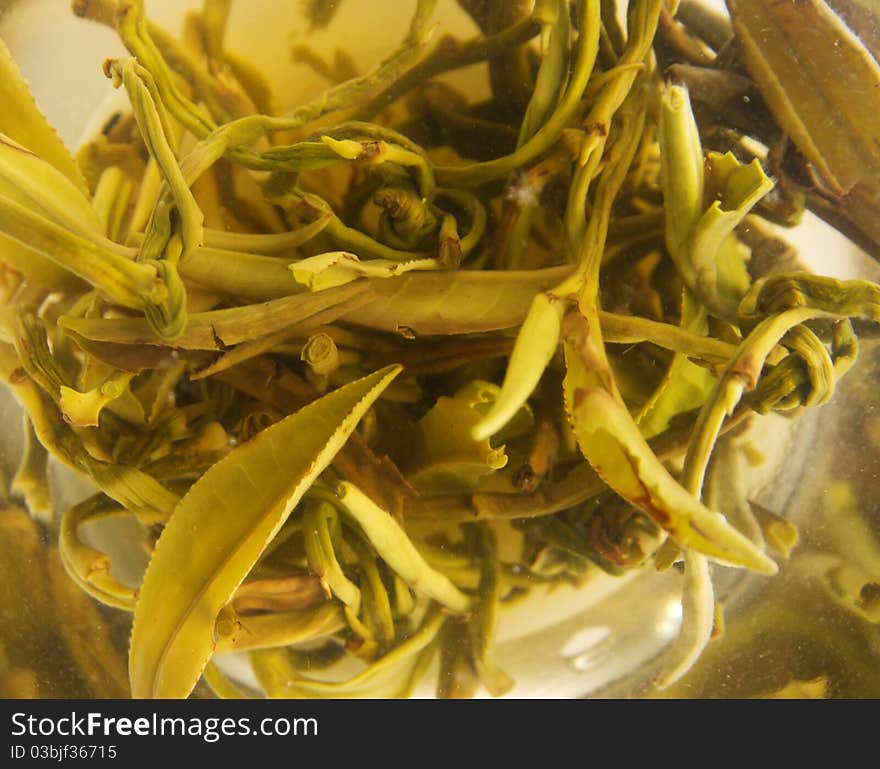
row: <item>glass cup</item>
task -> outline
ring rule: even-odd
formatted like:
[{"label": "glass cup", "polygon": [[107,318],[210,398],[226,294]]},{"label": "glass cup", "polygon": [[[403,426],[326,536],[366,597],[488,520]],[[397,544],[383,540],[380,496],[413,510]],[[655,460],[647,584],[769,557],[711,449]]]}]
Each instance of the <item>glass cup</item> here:
[{"label": "glass cup", "polygon": [[[880,692],[880,509],[877,502],[880,432],[875,383],[880,363],[877,346],[867,334],[853,369],[840,382],[829,404],[797,412],[796,420],[776,413],[754,419],[736,439],[728,442],[713,481],[719,507],[732,521],[745,505],[796,525],[798,542],[786,557],[777,555],[779,574],[769,577],[713,564],[717,608],[713,638],[688,673],[670,687],[659,690],[655,680],[682,626],[682,568],[657,569],[652,562],[614,577],[593,566],[583,583],[533,588],[527,597],[501,607],[493,643],[493,661],[515,681],[506,696],[541,698],[602,697],[876,697]],[[233,4],[225,43],[268,75],[282,113],[315,98],[329,83],[301,51],[298,62],[291,59],[290,47],[306,45],[342,74],[347,67],[363,73],[376,66],[406,34],[412,4],[345,0],[327,25],[311,27],[289,4],[255,0]],[[113,29],[77,18],[55,0],[0,2],[0,32],[45,115],[71,150],[95,135],[128,99],[100,73],[104,59],[127,55]],[[31,650],[33,660],[22,659],[15,631],[8,630],[6,687],[22,696],[128,696],[123,673],[99,675],[71,649],[96,637],[108,654],[124,657],[131,615],[117,610],[79,605],[69,614]],[[809,270],[841,279],[880,279],[877,261],[808,210],[798,225],[783,232]],[[98,550],[112,554],[113,574],[120,582],[136,589],[146,565],[142,530],[133,521],[113,520],[83,527],[82,537]],[[52,461],[50,468],[55,514],[39,523],[39,535],[54,542],[61,513],[93,491],[90,482]],[[0,456],[7,479],[15,474],[23,449],[18,404],[4,391],[0,411],[4,426]],[[434,37],[475,35],[475,25],[459,2],[439,2]],[[176,35],[187,12],[199,10],[201,2],[146,2],[149,19]],[[448,82],[473,100],[487,97],[491,87],[484,64],[454,70]],[[218,667],[233,683],[259,695],[261,687],[244,654],[219,655]],[[43,615],[36,595],[41,583],[35,577],[19,594],[2,597],[12,615],[39,623]],[[435,696],[437,671],[436,659],[412,694]],[[39,552],[30,525],[18,519],[8,525]],[[9,550],[4,568],[43,569]],[[34,671],[44,671],[51,683],[36,684]],[[211,689],[200,683],[194,696],[212,696]]]}]

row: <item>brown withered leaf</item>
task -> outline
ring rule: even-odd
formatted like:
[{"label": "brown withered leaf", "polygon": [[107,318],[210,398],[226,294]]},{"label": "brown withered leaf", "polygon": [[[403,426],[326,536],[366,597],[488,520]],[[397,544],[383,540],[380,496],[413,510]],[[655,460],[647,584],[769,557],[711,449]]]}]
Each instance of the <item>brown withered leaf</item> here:
[{"label": "brown withered leaf", "polygon": [[823,0],[726,0],[748,70],[778,123],[815,167],[829,186],[841,195],[859,183],[880,177],[880,66],[857,37]]},{"label": "brown withered leaf", "polygon": [[14,506],[0,506],[0,656],[0,698],[120,698],[129,696],[124,657],[120,642],[122,626],[117,627],[117,618],[102,610],[66,577],[56,546],[47,543],[45,534],[28,513]]},{"label": "brown withered leaf", "polygon": [[876,0],[829,0],[829,4],[872,53],[876,59],[880,59],[880,17],[880,2]]}]

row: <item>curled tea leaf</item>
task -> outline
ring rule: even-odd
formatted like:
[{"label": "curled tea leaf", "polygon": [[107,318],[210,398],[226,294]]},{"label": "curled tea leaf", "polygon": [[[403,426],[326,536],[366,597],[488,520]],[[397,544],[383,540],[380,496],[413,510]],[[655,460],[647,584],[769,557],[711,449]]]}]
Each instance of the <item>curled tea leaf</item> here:
[{"label": "curled tea leaf", "polygon": [[431,597],[454,611],[461,612],[466,611],[472,606],[472,600],[461,592],[443,575],[432,569],[417,551],[398,523],[385,511],[380,508],[352,483],[344,482],[338,485],[336,493],[345,511],[359,524],[378,553],[405,582],[415,590]]},{"label": "curled tea leaf", "polygon": [[61,386],[59,404],[67,421],[76,426],[85,427],[98,425],[100,412],[110,403],[124,395],[134,374],[126,371],[119,371],[111,376],[103,383],[97,387],[87,392],[80,392],[72,388]]},{"label": "curled tea leaf", "polygon": [[[688,287],[718,316],[729,319],[735,317],[738,304],[749,287],[750,281],[745,265],[749,251],[736,239],[733,230],[773,185],[756,161],[743,166],[730,154],[710,153],[705,165],[696,123],[693,116],[687,91],[683,86],[670,85],[663,93],[660,126],[660,148],[666,222],[666,242],[670,255]],[[704,209],[704,189],[712,193],[712,203]]]},{"label": "curled tea leaf", "polygon": [[30,419],[25,415],[22,420],[24,431],[24,448],[23,455],[10,487],[12,492],[23,496],[29,511],[35,518],[46,523],[51,522],[53,511],[52,495],[47,472],[48,466],[49,452],[38,440]]},{"label": "curled tea leaf", "polygon": [[[494,408],[501,391],[495,384],[484,382],[474,382],[463,388],[452,397],[441,397],[417,423],[417,437],[411,456],[406,457],[404,465],[409,481],[418,490],[424,493],[447,493],[474,489],[482,478],[507,466],[508,459],[503,446],[493,447],[488,438],[476,439],[472,434],[482,415]],[[528,411],[521,406],[519,410],[526,423],[530,422]]]},{"label": "curled tea leaf", "polygon": [[599,474],[623,497],[655,519],[680,546],[691,548],[723,563],[742,566],[771,575],[777,571],[776,564],[756,547],[752,542],[729,525],[721,514],[710,511],[675,481],[653,453],[623,407],[601,388],[570,388],[568,399],[579,444]]},{"label": "curled tea leaf", "polygon": [[498,431],[519,411],[537,385],[546,367],[557,350],[560,338],[562,317],[568,304],[563,300],[548,293],[539,293],[533,300],[519,334],[510,359],[501,392],[489,411],[472,429],[472,435],[477,440],[484,440]]},{"label": "curled tea leaf", "polygon": [[296,281],[312,291],[318,291],[342,285],[363,277],[390,278],[412,271],[435,270],[441,267],[437,259],[418,259],[404,262],[376,259],[361,261],[353,254],[345,252],[334,252],[304,259],[289,266]]},{"label": "curled tea leaf", "polygon": [[661,690],[672,686],[688,671],[699,657],[711,637],[715,616],[715,599],[707,559],[698,553],[686,549],[684,556],[685,572],[685,581],[682,617],[682,625],[673,646],[664,656],[664,667],[655,679],[655,685]]}]

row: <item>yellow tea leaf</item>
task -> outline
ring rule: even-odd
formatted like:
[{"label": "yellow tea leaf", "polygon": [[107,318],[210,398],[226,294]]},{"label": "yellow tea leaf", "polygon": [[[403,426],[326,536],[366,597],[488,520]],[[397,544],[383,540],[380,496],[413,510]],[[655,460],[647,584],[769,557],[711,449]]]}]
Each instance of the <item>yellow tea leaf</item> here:
[{"label": "yellow tea leaf", "polygon": [[142,585],[135,611],[129,665],[133,696],[143,698],[187,697],[215,649],[214,621],[300,499],[336,454],[374,401],[401,370],[399,366],[391,366],[334,391],[261,432],[210,468],[182,499],[159,540]]}]

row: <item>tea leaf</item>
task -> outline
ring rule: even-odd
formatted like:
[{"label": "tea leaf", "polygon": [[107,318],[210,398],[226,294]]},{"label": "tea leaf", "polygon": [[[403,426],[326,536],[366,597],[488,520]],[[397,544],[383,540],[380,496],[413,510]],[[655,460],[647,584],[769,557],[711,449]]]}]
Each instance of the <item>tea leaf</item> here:
[{"label": "tea leaf", "polygon": [[727,0],[733,26],[748,69],[779,124],[792,138],[800,150],[816,167],[829,184],[841,193],[849,192],[858,182],[875,180],[880,172],[880,150],[875,139],[880,133],[880,66],[860,41],[823,0],[807,0],[795,3],[767,3],[760,0]]},{"label": "tea leaf", "polygon": [[393,332],[410,332],[417,335],[454,334],[491,331],[514,327],[523,322],[529,307],[538,292],[555,284],[571,270],[567,267],[507,273],[502,277],[486,271],[471,271],[411,273],[402,276],[371,282],[371,289],[377,297],[371,303],[347,313],[346,319],[353,323],[375,329]]},{"label": "tea leaf", "polygon": [[541,293],[534,298],[518,335],[508,366],[501,392],[488,413],[473,427],[472,434],[476,440],[484,440],[504,426],[522,406],[533,391],[558,347],[562,317],[566,308],[566,302],[551,294]]},{"label": "tea leaf", "polygon": [[571,23],[568,5],[564,0],[557,0],[556,7],[552,9],[555,13],[555,20],[544,22],[549,29],[549,40],[538,74],[534,90],[520,128],[518,147],[522,145],[537,133],[555,108],[566,83],[571,43]]},{"label": "tea leaf", "polygon": [[432,653],[435,639],[447,619],[440,611],[431,611],[423,621],[418,630],[392,650],[349,679],[341,681],[321,680],[305,676],[294,670],[283,650],[262,651],[251,655],[257,678],[271,696],[285,698],[387,698],[404,696],[423,656]]},{"label": "tea leaf", "polygon": [[[664,431],[677,414],[691,410],[703,403],[714,383],[714,379],[707,369],[690,361],[686,355],[679,352],[674,357],[658,391],[637,420],[641,431],[647,439]],[[697,333],[708,333],[705,311],[698,305],[689,291],[685,291],[682,302],[682,326],[688,330]]]},{"label": "tea leaf", "polygon": [[569,375],[566,381],[566,399],[579,445],[597,472],[619,494],[652,517],[681,546],[690,548],[724,563],[743,566],[771,574],[777,571],[776,565],[749,540],[729,525],[722,515],[709,510],[675,481],[647,444],[625,408],[603,389],[598,387],[584,387],[577,384],[579,364],[571,346],[565,346]]},{"label": "tea leaf", "polygon": [[398,523],[385,511],[380,508],[359,489],[348,481],[337,485],[336,493],[344,509],[361,527],[381,558],[414,589],[442,603],[453,611],[466,611],[472,606],[472,600],[457,589],[448,578],[432,569],[423,559]]},{"label": "tea leaf", "polygon": [[103,228],[98,216],[86,195],[75,184],[48,162],[7,135],[0,133],[0,194],[85,237],[95,238],[100,242],[109,242],[102,238]]},{"label": "tea leaf", "polygon": [[119,582],[111,573],[111,557],[80,541],[78,530],[81,525],[123,514],[127,511],[112,504],[107,505],[107,498],[100,493],[70,508],[63,514],[59,530],[58,548],[64,568],[70,578],[86,592],[101,603],[116,608],[132,612],[135,604],[136,590]]},{"label": "tea leaf", "polygon": [[475,382],[459,391],[452,397],[441,396],[417,424],[416,441],[411,454],[401,463],[410,483],[419,491],[429,494],[458,492],[474,489],[482,478],[506,466],[508,459],[503,446],[493,447],[487,438],[475,439],[472,435],[472,430],[487,410],[493,408],[500,390],[496,385],[485,382]]},{"label": "tea leaf", "polygon": [[67,178],[83,197],[87,197],[88,191],[85,181],[75,161],[55,130],[38,108],[28,86],[5,43],[0,38],[0,101],[4,106],[0,119],[0,131],[15,142],[22,144],[37,156],[41,157]]},{"label": "tea leaf", "polygon": [[333,252],[309,258],[290,264],[290,269],[296,281],[312,291],[320,291],[345,284],[363,277],[389,278],[413,271],[435,270],[441,267],[437,259],[418,259],[404,262],[376,259],[361,261],[353,254],[345,252]]},{"label": "tea leaf", "polygon": [[[726,319],[734,319],[739,302],[748,289],[750,281],[745,265],[749,250],[734,237],[733,230],[756,204],[773,186],[756,160],[748,165],[741,165],[730,152],[725,155],[710,153],[704,169],[703,154],[687,91],[682,86],[668,86],[663,93],[660,126],[660,148],[666,223],[666,242],[670,255],[688,287],[705,303],[713,314]],[[704,189],[712,196],[712,203],[704,210]]]},{"label": "tea leaf", "polygon": [[693,665],[701,654],[711,637],[715,616],[715,606],[714,593],[707,559],[698,553],[686,549],[684,556],[685,570],[685,583],[683,599],[682,624],[678,635],[672,646],[665,654],[662,670],[655,678],[655,685],[661,690],[669,687],[679,680]]},{"label": "tea leaf", "polygon": [[365,284],[351,284],[319,292],[298,294],[255,305],[246,305],[190,315],[184,334],[171,342],[160,338],[146,321],[140,318],[63,318],[61,326],[75,336],[92,341],[134,345],[172,345],[176,348],[188,350],[222,350],[245,341],[284,330],[292,332],[297,328],[315,328],[348,314],[357,307],[371,301],[373,296]]},{"label": "tea leaf", "polygon": [[37,212],[6,197],[0,195],[0,233],[14,240],[64,269],[99,288],[115,301],[127,307],[141,309],[164,300],[162,285],[153,266],[134,263],[114,249],[109,241],[99,242],[78,235]]},{"label": "tea leaf", "polygon": [[85,427],[98,425],[100,412],[110,403],[124,395],[134,374],[126,371],[118,371],[110,377],[101,385],[86,392],[80,392],[72,388],[64,386],[60,388],[60,397],[59,404],[68,422],[76,426]]},{"label": "tea leaf", "polygon": [[11,491],[23,496],[29,511],[33,517],[46,523],[51,523],[54,509],[51,490],[47,473],[49,453],[39,441],[29,418],[25,415],[22,419],[24,431],[24,450],[19,466],[11,483]]},{"label": "tea leaf", "polygon": [[159,540],[140,589],[131,640],[130,673],[134,697],[188,696],[214,649],[214,620],[310,485],[326,467],[370,406],[399,372],[399,367],[390,367],[334,391],[264,431],[213,466],[182,499]]},{"label": "tea leaf", "polygon": [[443,186],[476,186],[500,177],[540,156],[556,141],[576,110],[593,69],[599,47],[600,15],[600,4],[598,0],[578,0],[577,9],[580,26],[574,59],[574,66],[565,89],[555,109],[538,131],[511,155],[485,162],[462,167],[441,167],[436,170],[438,182]]},{"label": "tea leaf", "polygon": [[493,696],[500,696],[508,692],[514,685],[514,680],[495,664],[490,655],[491,645],[495,631],[501,596],[501,568],[495,535],[489,527],[484,524],[478,528],[473,537],[480,556],[481,566],[480,582],[478,588],[479,601],[468,624],[469,633],[476,671],[482,683]]},{"label": "tea leaf", "polygon": [[222,613],[215,626],[216,652],[247,651],[306,643],[330,636],[346,626],[343,610],[336,604],[326,603],[314,608],[284,612],[263,613],[254,615],[236,615],[226,616]]},{"label": "tea leaf", "polygon": [[[77,157],[94,195],[90,201],[5,50],[0,51],[0,92],[15,109],[0,119],[0,375],[26,412],[33,432],[15,487],[45,507],[46,451],[102,490],[60,519],[59,553],[70,580],[93,600],[135,612],[128,671],[136,696],[187,696],[201,674],[219,696],[410,696],[440,650],[438,696],[502,695],[514,682],[491,661],[495,626],[507,604],[527,596],[540,614],[543,589],[587,581],[598,567],[612,575],[685,561],[681,630],[658,664],[661,687],[682,676],[704,650],[718,616],[707,560],[772,572],[760,526],[740,492],[747,443],[734,440],[755,412],[795,413],[827,402],[880,317],[880,287],[810,275],[764,222],[793,225],[806,203],[862,243],[875,231],[877,66],[820,0],[771,3],[731,0],[736,39],[727,20],[672,0],[629,0],[623,29],[617,0],[458,0],[476,28],[466,41],[445,35],[426,53],[436,0],[414,1],[405,38],[365,71],[355,49],[307,54],[331,87],[282,115],[272,105],[271,78],[226,49],[231,0],[205,0],[177,38],[146,18],[144,0],[74,0],[73,12],[114,29],[133,59],[108,60],[104,70],[130,103],[108,118]],[[857,574],[840,571],[836,557],[804,568],[849,608],[876,617],[871,543],[836,518],[828,533],[839,552],[864,556]],[[92,619],[84,613],[58,630],[83,676],[96,679],[98,653],[85,648],[76,627]],[[232,685],[211,654],[246,651],[263,692]],[[141,588],[118,581],[109,557],[143,547],[153,555]],[[86,528],[122,514],[135,517],[102,552],[87,543]],[[0,689],[38,694],[37,665],[0,672]],[[764,515],[768,542],[785,552],[795,531]],[[686,89],[662,83],[666,75],[693,84],[700,111],[697,125]],[[329,19],[332,3],[314,3],[312,20]],[[766,151],[776,190],[757,161]],[[777,126],[759,94],[769,89]]]},{"label": "tea leaf", "polygon": [[335,596],[357,616],[361,605],[361,590],[345,576],[335,554],[329,526],[329,521],[338,522],[334,508],[326,502],[310,502],[305,505],[303,516],[303,532],[306,554],[311,572],[318,576],[327,594]]},{"label": "tea leaf", "polygon": [[43,392],[20,366],[14,352],[5,345],[0,345],[0,375],[29,417],[40,443],[65,465],[90,477],[100,489],[148,525],[166,520],[179,498],[150,475],[134,467],[120,464],[112,464],[97,459],[88,452]]}]

